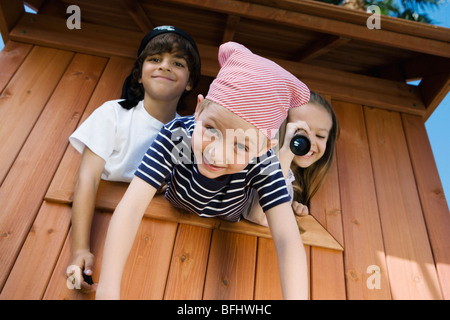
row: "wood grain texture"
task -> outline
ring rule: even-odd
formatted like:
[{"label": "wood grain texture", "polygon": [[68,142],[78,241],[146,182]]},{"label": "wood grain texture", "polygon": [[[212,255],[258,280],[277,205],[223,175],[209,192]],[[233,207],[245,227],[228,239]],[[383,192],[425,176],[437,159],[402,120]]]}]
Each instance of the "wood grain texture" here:
[{"label": "wood grain texture", "polygon": [[208,260],[212,230],[195,226],[180,224],[178,230],[174,248],[164,296],[164,300],[201,300],[203,296],[203,290],[205,281],[205,277]]},{"label": "wood grain texture", "polygon": [[[133,63],[130,59],[126,59],[113,57],[108,62],[91,98],[84,111],[77,115],[79,125],[84,122],[93,111],[99,107],[105,102],[111,100],[120,98],[123,82],[130,71]],[[78,169],[81,161],[81,154],[74,149],[70,144],[67,149],[49,188],[46,194],[46,199],[50,201],[65,203],[71,203],[73,195],[74,186],[77,178]]]},{"label": "wood grain texture", "polygon": [[68,206],[44,202],[41,207],[37,216],[30,230],[23,246],[5,285],[0,295],[0,300],[16,300],[14,299],[37,300],[42,299],[67,236],[70,226],[71,208]]},{"label": "wood grain texture", "polygon": [[232,300],[253,299],[257,241],[256,237],[235,233],[214,230],[213,233],[206,277],[203,300],[214,300],[221,299]]},{"label": "wood grain texture", "polygon": [[0,205],[3,209],[0,215],[0,234],[4,235],[0,239],[0,286],[2,287],[29,229],[32,224],[41,205],[46,191],[57,168],[67,146],[67,140],[76,125],[77,121],[73,121],[73,115],[83,110],[94,88],[103,69],[106,59],[92,56],[76,55],[46,105],[36,124],[27,139],[3,183],[0,188]]},{"label": "wood grain texture", "polygon": [[443,190],[431,148],[423,121],[420,117],[406,115],[402,115],[402,122],[406,137],[412,165],[426,225],[440,284],[442,293],[444,299],[450,299],[450,231],[450,214],[448,205]]},{"label": "wood grain texture", "polygon": [[[341,200],[342,218],[344,233],[344,241],[347,248],[344,252],[345,270],[347,294],[347,299],[391,299],[389,280],[386,265],[386,258],[382,232],[378,210],[377,196],[374,183],[373,170],[368,143],[362,106],[345,102],[333,100],[333,106],[341,124],[341,136],[337,143],[337,159]],[[380,289],[374,290],[369,289],[366,282],[368,277],[367,268],[373,264],[379,267],[381,284]]]},{"label": "wood grain texture", "polygon": [[[346,293],[344,265],[344,256],[342,252],[315,247],[311,247],[311,298],[315,300],[337,300],[346,299]],[[344,231],[342,223],[342,215],[337,164],[335,159],[324,183],[311,201],[311,215],[315,216],[335,239],[345,248],[344,241]]]},{"label": "wood grain texture", "polygon": [[440,299],[441,295],[437,276],[421,206],[415,183],[415,179],[399,113],[380,110],[372,108],[364,108],[366,119],[367,129],[380,217],[392,295],[394,299]]},{"label": "wood grain texture", "polygon": [[73,53],[65,51],[39,47],[34,47],[30,53],[11,79],[7,86],[3,91],[0,100],[0,138],[1,142],[0,147],[0,183],[3,182],[11,166],[15,160],[42,112],[46,106],[47,102],[58,84],[73,56]]}]

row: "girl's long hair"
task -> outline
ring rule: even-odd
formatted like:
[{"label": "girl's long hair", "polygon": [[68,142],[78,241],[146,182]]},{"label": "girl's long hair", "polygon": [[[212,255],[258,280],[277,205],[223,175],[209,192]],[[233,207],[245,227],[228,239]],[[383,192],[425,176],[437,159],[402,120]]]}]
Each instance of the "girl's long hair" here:
[{"label": "girl's long hair", "polygon": [[312,198],[324,182],[334,158],[335,148],[335,143],[340,133],[339,123],[335,113],[328,101],[320,95],[314,92],[311,92],[309,103],[314,104],[323,108],[329,113],[332,119],[332,126],[327,140],[325,153],[320,159],[307,168],[303,168],[296,166],[293,162],[290,169],[294,172],[295,180],[293,183],[294,195],[294,200],[299,202],[309,207]]}]

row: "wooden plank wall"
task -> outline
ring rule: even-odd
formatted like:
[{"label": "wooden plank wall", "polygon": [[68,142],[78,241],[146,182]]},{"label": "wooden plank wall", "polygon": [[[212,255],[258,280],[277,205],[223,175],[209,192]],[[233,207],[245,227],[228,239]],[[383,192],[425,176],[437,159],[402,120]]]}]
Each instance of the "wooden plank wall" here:
[{"label": "wooden plank wall", "polygon": [[[76,128],[79,118],[96,85],[107,59],[46,48],[34,47],[15,73],[2,93],[1,107],[2,146],[15,146],[15,151],[2,150],[3,155],[13,152],[14,156],[14,165],[10,165],[10,159],[1,160],[9,169],[7,175],[3,180],[0,190],[0,202],[2,206],[0,221],[2,232],[0,247],[2,258],[0,268],[0,282],[3,283],[31,226],[42,203],[42,200],[67,146],[67,137]],[[15,134],[16,127],[27,134]],[[11,145],[2,142],[12,140]],[[53,71],[50,75],[48,69]]]},{"label": "wooden plank wall", "polygon": [[[416,116],[335,100],[330,97],[342,127],[341,136],[337,144],[337,155],[326,183],[313,200],[311,212],[345,248],[345,252],[306,246],[309,264],[310,299],[450,299],[450,217],[422,119]],[[70,254],[70,208],[68,204],[43,200],[56,174],[75,176],[76,167],[67,166],[72,158],[80,156],[68,145],[68,138],[78,124],[103,102],[118,97],[124,77],[130,69],[132,60],[123,58],[104,58],[62,50],[17,43],[10,41],[0,55],[0,278],[1,299],[80,299],[93,298],[67,289],[64,275]],[[281,295],[274,245],[271,239],[153,219],[144,218],[128,261],[122,285],[124,298],[171,299],[279,299]],[[95,213],[92,241],[97,267],[101,266],[101,254],[111,213],[99,210]],[[98,280],[98,268],[94,274],[94,280]],[[59,190],[67,194],[70,190]]]}]

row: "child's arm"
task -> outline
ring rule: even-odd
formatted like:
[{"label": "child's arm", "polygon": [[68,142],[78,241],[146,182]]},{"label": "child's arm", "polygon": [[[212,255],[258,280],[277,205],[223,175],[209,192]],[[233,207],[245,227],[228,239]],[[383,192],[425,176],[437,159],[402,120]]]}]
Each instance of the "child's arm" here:
[{"label": "child's arm", "polygon": [[294,215],[291,206],[287,202],[270,209],[266,212],[267,218],[276,249],[278,260],[281,285],[284,299],[308,299],[308,287],[307,266],[306,255]]},{"label": "child's arm", "polygon": [[107,234],[102,261],[100,278],[96,296],[96,299],[120,299],[120,286],[124,267],[135,238],[141,220],[145,211],[157,190],[152,186],[138,177],[134,177],[129,186],[125,194],[115,210],[111,219]]},{"label": "child's arm", "polygon": [[[82,158],[78,174],[78,179],[75,187],[72,211],[72,239],[71,250],[72,254],[69,266],[79,266],[80,270],[84,268],[87,274],[91,276],[94,263],[94,257],[90,250],[90,239],[91,227],[95,206],[95,200],[101,176],[105,163],[104,159],[98,156],[87,147],[85,147]],[[95,289],[83,281],[81,285],[82,292],[89,292]]]}]

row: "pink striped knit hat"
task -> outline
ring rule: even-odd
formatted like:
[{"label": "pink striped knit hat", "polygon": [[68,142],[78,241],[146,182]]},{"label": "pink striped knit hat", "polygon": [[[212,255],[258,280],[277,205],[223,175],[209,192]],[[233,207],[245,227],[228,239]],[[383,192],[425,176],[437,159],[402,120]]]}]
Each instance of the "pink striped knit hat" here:
[{"label": "pink striped knit hat", "polygon": [[285,119],[290,108],[301,106],[309,101],[310,92],[307,86],[290,73],[275,63],[253,53],[242,45],[234,42],[228,42],[220,46],[218,57],[221,68],[216,78],[210,86],[206,99],[212,101],[225,107],[253,125],[261,131],[270,139],[274,138],[280,126]]}]

